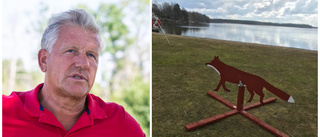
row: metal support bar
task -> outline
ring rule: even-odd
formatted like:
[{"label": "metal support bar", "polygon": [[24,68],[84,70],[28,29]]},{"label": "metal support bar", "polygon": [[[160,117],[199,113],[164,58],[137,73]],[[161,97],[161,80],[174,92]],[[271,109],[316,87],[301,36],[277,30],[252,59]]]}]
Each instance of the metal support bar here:
[{"label": "metal support bar", "polygon": [[244,93],[245,89],[245,88],[241,81],[239,81],[238,90],[237,105],[237,110],[239,111],[243,110]]}]

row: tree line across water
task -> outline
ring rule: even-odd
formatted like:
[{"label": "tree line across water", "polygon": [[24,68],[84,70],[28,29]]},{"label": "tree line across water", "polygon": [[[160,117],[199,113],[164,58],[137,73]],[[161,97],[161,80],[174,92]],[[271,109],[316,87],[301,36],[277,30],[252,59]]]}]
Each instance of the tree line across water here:
[{"label": "tree line across water", "polygon": [[188,11],[184,8],[180,8],[180,5],[176,3],[172,3],[170,4],[165,2],[161,4],[155,3],[152,4],[152,12],[161,19],[162,22],[168,22],[178,24],[198,23],[208,23],[210,22],[210,18],[207,16],[203,14],[196,12],[190,12]]},{"label": "tree line across water", "polygon": [[210,19],[210,22],[213,23],[228,23],[243,24],[256,25],[273,26],[277,26],[290,27],[307,28],[317,28],[312,26],[311,25],[303,24],[284,23],[280,23],[264,22],[254,21],[242,20],[238,20],[222,19]]},{"label": "tree line across water", "polygon": [[207,15],[192,11],[191,12],[186,10],[185,8],[181,8],[179,4],[177,3],[172,3],[170,4],[166,2],[165,2],[161,4],[157,3],[153,3],[152,6],[152,11],[155,15],[159,17],[161,21],[166,23],[181,24],[188,24],[192,23],[196,24],[203,23],[228,23],[243,24],[256,25],[277,26],[291,27],[308,28],[317,28],[307,24],[305,24],[282,23],[262,22],[256,21],[241,20],[221,19],[212,19],[207,16]]}]

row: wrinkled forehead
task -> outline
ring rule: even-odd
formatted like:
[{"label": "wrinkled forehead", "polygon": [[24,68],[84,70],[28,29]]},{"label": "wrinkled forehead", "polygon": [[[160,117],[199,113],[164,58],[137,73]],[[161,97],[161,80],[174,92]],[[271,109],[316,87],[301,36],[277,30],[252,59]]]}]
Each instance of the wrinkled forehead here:
[{"label": "wrinkled forehead", "polygon": [[94,45],[95,45],[98,53],[100,53],[102,49],[101,48],[101,37],[99,34],[99,33],[94,32],[79,25],[75,24],[63,24],[65,25],[61,25],[59,29],[58,41],[62,42],[66,44],[71,44],[76,45],[74,44],[86,45],[90,44],[91,46]]}]

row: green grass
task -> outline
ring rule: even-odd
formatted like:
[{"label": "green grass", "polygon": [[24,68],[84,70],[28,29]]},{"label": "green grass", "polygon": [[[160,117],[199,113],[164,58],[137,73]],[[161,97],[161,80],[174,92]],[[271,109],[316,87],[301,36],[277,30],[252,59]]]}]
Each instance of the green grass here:
[{"label": "green grass", "polygon": [[[208,136],[254,136],[261,137],[274,136],[268,132],[239,114],[195,130],[187,132],[184,127],[187,124],[229,111],[230,109],[207,95],[207,91],[213,91],[216,87],[220,79],[219,75],[212,69],[203,64],[210,61],[217,55],[219,55],[220,60],[227,64],[235,67],[241,70],[260,76],[276,87],[292,95],[296,102],[295,104],[291,104],[279,99],[275,102],[248,111],[248,112],[279,130],[291,136],[317,136],[317,52],[313,51],[290,48],[235,42],[171,35],[167,35],[172,45],[168,44],[165,38],[162,34],[152,33],[152,133],[153,137],[160,137],[179,136],[183,137]],[[235,104],[237,97],[237,84],[232,84],[227,82],[226,86],[232,91],[228,93],[223,91],[222,87],[217,94]],[[264,89],[265,99],[276,96]],[[245,90],[245,101],[249,99],[249,94]],[[252,102],[258,102],[259,98],[256,94]]]}]

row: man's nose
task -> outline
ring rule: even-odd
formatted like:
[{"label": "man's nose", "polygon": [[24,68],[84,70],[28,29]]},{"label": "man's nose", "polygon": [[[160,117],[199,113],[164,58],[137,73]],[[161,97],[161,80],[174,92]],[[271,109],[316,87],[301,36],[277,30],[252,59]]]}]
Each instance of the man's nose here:
[{"label": "man's nose", "polygon": [[75,67],[77,68],[86,69],[84,70],[89,69],[90,64],[89,61],[88,56],[85,54],[78,54],[76,57],[75,63]]}]

